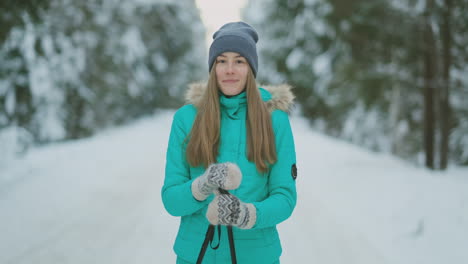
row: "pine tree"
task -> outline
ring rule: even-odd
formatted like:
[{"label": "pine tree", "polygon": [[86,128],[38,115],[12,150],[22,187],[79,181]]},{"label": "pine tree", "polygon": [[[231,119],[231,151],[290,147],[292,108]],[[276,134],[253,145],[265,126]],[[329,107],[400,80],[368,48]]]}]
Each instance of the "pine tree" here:
[{"label": "pine tree", "polygon": [[314,127],[334,136],[344,138],[374,150],[391,152],[401,157],[421,163],[419,153],[426,153],[425,163],[428,168],[446,169],[449,157],[456,163],[465,164],[468,151],[462,151],[467,147],[466,109],[457,99],[466,89],[467,80],[461,76],[466,64],[467,51],[460,48],[466,43],[466,5],[463,0],[433,1],[385,1],[381,0],[371,1],[320,0],[310,1],[294,0],[284,1],[261,0],[250,1],[245,10],[245,19],[256,27],[260,33],[259,51],[262,64],[259,76],[262,82],[289,82],[294,86],[303,113],[311,122]]},{"label": "pine tree", "polygon": [[[199,63],[204,60],[204,30],[194,0],[139,2],[124,0],[91,0],[87,1],[52,0],[48,1],[3,1],[0,7],[14,12],[2,12],[0,19],[9,23],[2,23],[0,37],[3,41],[0,48],[0,108],[0,144],[2,140],[1,132],[18,125],[27,129],[32,136],[35,143],[39,143],[90,136],[103,128],[122,124],[144,115],[152,114],[156,108],[174,107],[183,104],[182,92],[188,83],[201,78],[206,71]],[[34,5],[45,2],[43,9]]]}]

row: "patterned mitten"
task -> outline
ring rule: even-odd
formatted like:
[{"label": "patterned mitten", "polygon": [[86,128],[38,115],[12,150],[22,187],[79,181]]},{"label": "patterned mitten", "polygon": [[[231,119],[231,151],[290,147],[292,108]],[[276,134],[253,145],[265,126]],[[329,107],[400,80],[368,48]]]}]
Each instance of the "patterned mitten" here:
[{"label": "patterned mitten", "polygon": [[241,182],[242,178],[242,174],[239,168],[236,164],[227,162],[225,163],[218,163],[210,165],[206,170],[204,174],[197,178],[192,182],[191,188],[193,196],[198,200],[201,201],[205,200],[213,191],[219,188],[226,190],[230,190],[237,189]]},{"label": "patterned mitten", "polygon": [[229,193],[225,194],[217,194],[211,203],[209,204],[206,216],[209,222],[214,225],[227,225],[234,226],[238,227],[242,229],[249,229],[253,227],[256,221],[256,209],[254,205],[250,203],[245,203],[241,201],[235,196]]}]

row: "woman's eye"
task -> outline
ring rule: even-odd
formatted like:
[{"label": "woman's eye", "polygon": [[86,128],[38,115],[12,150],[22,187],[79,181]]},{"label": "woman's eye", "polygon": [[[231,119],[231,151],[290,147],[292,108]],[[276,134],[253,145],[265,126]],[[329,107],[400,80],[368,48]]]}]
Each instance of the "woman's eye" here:
[{"label": "woman's eye", "polygon": [[223,59],[219,59],[218,58],[217,63],[225,63],[225,60]]},{"label": "woman's eye", "polygon": [[241,64],[245,62],[242,60],[239,60],[235,61],[239,64]]}]

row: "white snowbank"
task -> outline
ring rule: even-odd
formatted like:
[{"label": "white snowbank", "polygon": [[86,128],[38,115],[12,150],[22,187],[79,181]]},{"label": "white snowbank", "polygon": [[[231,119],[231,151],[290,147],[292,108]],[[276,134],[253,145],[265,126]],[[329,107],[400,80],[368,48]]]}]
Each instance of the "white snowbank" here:
[{"label": "white snowbank", "polygon": [[[8,166],[0,169],[0,210],[2,214],[0,228],[0,263],[135,263],[175,263],[172,247],[179,221],[165,212],[160,199],[160,190],[163,182],[166,146],[173,112],[167,111],[139,121],[129,126],[103,132],[93,138],[55,145],[33,150],[22,159],[9,162]],[[413,166],[389,156],[369,152],[352,145],[312,132],[303,118],[293,117],[292,124],[296,143],[298,167],[298,205],[292,217],[279,226],[284,250],[281,263],[321,263],[325,264],[352,263],[409,263],[468,263],[468,169],[453,168],[443,173],[435,173]]]}]

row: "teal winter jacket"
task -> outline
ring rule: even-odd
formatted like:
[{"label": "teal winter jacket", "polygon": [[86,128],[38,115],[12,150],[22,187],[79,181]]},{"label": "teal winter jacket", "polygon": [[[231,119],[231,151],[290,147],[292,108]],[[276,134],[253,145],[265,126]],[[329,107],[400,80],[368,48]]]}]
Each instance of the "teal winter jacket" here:
[{"label": "teal winter jacket", "polygon": [[[273,263],[278,260],[281,254],[281,245],[276,225],[285,220],[291,215],[296,204],[295,167],[296,159],[294,141],[287,112],[291,105],[294,98],[289,86],[283,85],[262,88],[258,88],[271,113],[272,123],[274,132],[277,155],[277,162],[271,165],[267,173],[258,173],[255,164],[247,159],[246,114],[246,96],[245,92],[232,97],[220,96],[221,112],[221,124],[219,154],[216,162],[232,162],[237,164],[241,170],[243,175],[241,184],[239,188],[230,192],[246,203],[251,203],[256,207],[257,213],[256,223],[251,230],[233,228],[236,252],[238,263],[245,264],[251,263],[260,264]],[[179,258],[188,262],[195,263],[204,240],[206,231],[209,223],[205,216],[208,204],[213,198],[213,194],[204,201],[198,201],[192,196],[191,187],[192,181],[204,173],[205,167],[191,167],[185,157],[186,139],[191,129],[197,113],[197,106],[206,86],[199,84],[191,86],[187,94],[189,103],[178,110],[174,115],[167,152],[164,184],[162,188],[162,200],[167,211],[172,215],[181,217],[180,227],[174,245],[174,250]],[[215,250],[208,246],[203,263],[231,263],[228,238],[226,229],[223,225],[219,235],[216,229],[213,244],[219,244],[219,248]]]}]

